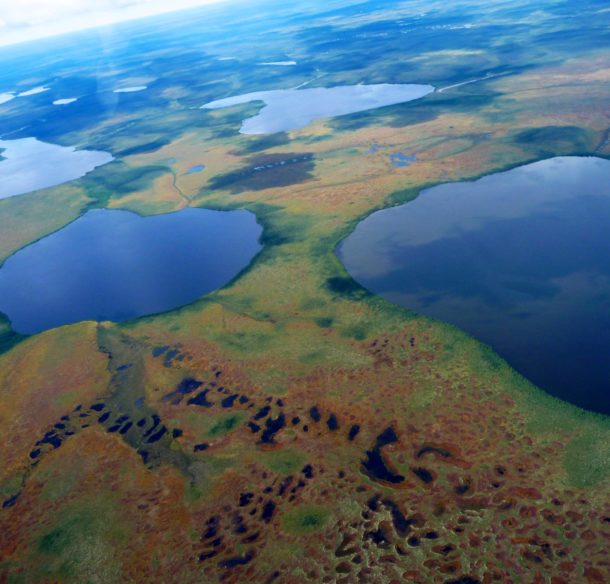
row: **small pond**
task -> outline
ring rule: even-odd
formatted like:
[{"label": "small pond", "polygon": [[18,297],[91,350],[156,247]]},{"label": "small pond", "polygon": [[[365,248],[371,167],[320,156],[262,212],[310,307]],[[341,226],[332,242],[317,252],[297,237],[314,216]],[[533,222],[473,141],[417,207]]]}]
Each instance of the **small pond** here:
[{"label": "small pond", "polygon": [[524,376],[551,394],[590,410],[610,414],[610,161],[592,157],[557,157],[481,178],[476,181],[440,185],[423,191],[413,202],[377,212],[365,219],[339,247],[337,253],[354,279],[376,294],[417,312],[455,325],[490,345]]},{"label": "small pond", "polygon": [[262,100],[265,104],[258,114],[243,121],[240,132],[244,134],[266,134],[293,130],[301,128],[318,119],[349,114],[410,101],[423,97],[434,91],[434,87],[428,85],[406,84],[376,84],[368,85],[339,86],[330,88],[287,89],[255,92],[217,100],[203,105],[201,109],[218,109]]},{"label": "small pond", "polygon": [[174,213],[145,217],[123,210],[92,210],[62,229],[20,250],[6,260],[0,269],[0,310],[10,318],[13,328],[20,333],[34,333],[54,327],[83,320],[104,320],[121,321],[168,310],[187,304],[224,285],[245,268],[261,248],[259,241],[262,229],[251,212],[243,211],[224,212],[201,209],[187,209]]}]

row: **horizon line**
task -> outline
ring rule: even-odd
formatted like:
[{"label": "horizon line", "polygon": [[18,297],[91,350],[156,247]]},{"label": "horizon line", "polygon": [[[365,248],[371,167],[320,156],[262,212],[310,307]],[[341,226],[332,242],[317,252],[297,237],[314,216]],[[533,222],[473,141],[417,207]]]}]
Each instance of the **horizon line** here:
[{"label": "horizon line", "polygon": [[[49,24],[32,26],[14,30],[8,33],[0,28],[0,48],[6,48],[45,40],[70,34],[89,31],[135,21],[200,8],[217,4],[227,3],[231,0],[188,0],[182,2],[174,0],[172,8],[158,4],[152,9],[137,13],[133,10],[96,12],[92,10],[88,17],[83,15],[62,25],[53,20],[50,30],[44,30]],[[237,4],[241,0],[232,0]],[[131,8],[142,8],[142,6],[135,6]],[[120,16],[121,12],[126,16]],[[92,18],[96,22],[91,22]]]}]

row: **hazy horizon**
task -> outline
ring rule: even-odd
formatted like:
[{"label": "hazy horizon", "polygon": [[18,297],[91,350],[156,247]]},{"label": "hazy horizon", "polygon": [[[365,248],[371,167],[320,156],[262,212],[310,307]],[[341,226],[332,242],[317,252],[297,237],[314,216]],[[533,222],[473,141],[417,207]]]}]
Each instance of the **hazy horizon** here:
[{"label": "hazy horizon", "polygon": [[169,5],[163,0],[56,0],[51,3],[46,0],[22,0],[18,3],[7,0],[0,0],[0,47],[4,47],[65,34],[173,12],[196,7],[230,1],[228,0],[175,0]]}]

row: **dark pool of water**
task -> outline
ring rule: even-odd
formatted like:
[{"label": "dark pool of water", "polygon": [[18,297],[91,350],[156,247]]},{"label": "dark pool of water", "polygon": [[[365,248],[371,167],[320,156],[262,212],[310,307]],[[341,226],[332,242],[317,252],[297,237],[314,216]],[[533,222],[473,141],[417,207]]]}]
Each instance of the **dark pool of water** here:
[{"label": "dark pool of water", "polygon": [[141,217],[128,211],[112,210],[93,210],[64,228],[15,253],[0,267],[0,311],[8,315],[15,330],[22,333],[34,333],[57,326],[87,319],[121,321],[182,306],[224,285],[250,262],[261,247],[258,240],[262,230],[254,215],[246,211],[224,212],[200,209],[186,209],[178,212],[150,217]]},{"label": "dark pool of water", "polygon": [[488,176],[474,182],[452,183],[427,189],[413,202],[370,215],[338,248],[338,253],[351,275],[366,288],[392,301],[426,315],[454,324],[490,345],[524,376],[550,393],[589,410],[610,414],[610,161],[591,157],[558,157]]}]

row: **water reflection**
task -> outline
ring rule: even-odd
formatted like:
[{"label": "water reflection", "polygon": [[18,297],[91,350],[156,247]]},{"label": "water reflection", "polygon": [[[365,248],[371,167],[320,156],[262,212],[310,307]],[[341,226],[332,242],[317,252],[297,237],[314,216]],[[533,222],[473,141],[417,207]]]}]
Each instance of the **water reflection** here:
[{"label": "water reflection", "polygon": [[261,247],[258,241],[261,231],[253,214],[246,211],[223,212],[200,209],[188,209],[175,213],[143,218],[131,212],[112,210],[93,210],[63,229],[21,250],[8,259],[0,269],[0,311],[8,315],[15,330],[24,333],[33,333],[60,325],[87,319],[119,321],[168,310],[188,303],[224,285],[248,264]]},{"label": "water reflection", "polygon": [[489,344],[529,379],[555,395],[589,409],[610,413],[610,249],[610,161],[595,158],[559,157],[482,178],[475,182],[445,184],[425,191],[413,202],[378,212],[363,221],[337,251],[352,276],[369,289],[401,305],[457,325]]},{"label": "water reflection", "polygon": [[431,85],[399,84],[378,84],[372,85],[341,86],[330,88],[289,89],[255,92],[217,100],[203,105],[201,109],[218,109],[261,100],[265,105],[258,114],[243,121],[240,132],[244,134],[262,134],[286,131],[302,128],[317,119],[348,114],[419,99],[435,90]]},{"label": "water reflection", "polygon": [[0,199],[2,199],[61,184],[81,177],[95,168],[113,160],[112,155],[106,152],[90,150],[77,150],[73,147],[65,147],[40,141],[34,138],[24,138],[13,140],[0,140],[0,155],[4,160],[0,159]]}]

